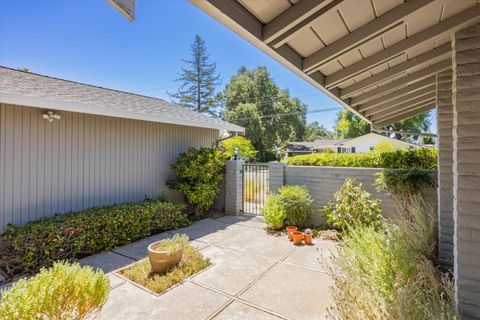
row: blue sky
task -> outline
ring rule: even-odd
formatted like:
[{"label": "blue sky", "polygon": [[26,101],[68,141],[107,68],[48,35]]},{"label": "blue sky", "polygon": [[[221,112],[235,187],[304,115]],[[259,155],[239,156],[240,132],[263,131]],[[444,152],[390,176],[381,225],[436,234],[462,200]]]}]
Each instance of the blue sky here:
[{"label": "blue sky", "polygon": [[[222,88],[241,65],[254,68],[260,65],[267,67],[280,88],[288,88],[292,96],[296,96],[306,103],[311,111],[335,107],[341,108],[338,104],[253,46],[208,16],[185,0],[137,0],[136,21],[129,22],[104,0],[0,0],[0,65],[14,68],[27,67],[33,72],[106,87],[168,99],[167,91],[174,92],[178,86],[175,80],[182,65],[182,58],[188,58],[190,46],[196,33],[205,40],[212,59],[217,62],[217,69],[221,76]],[[334,123],[336,111],[307,114],[308,122],[318,121],[330,129]]]}]

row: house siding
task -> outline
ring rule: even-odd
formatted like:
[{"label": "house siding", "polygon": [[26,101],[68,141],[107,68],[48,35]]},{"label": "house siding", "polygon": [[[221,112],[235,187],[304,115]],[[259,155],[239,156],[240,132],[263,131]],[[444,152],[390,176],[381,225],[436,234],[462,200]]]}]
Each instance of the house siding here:
[{"label": "house siding", "polygon": [[168,189],[165,182],[173,176],[170,167],[180,153],[191,147],[211,146],[218,137],[218,130],[118,118],[70,112],[61,112],[62,119],[50,123],[42,118],[44,110],[30,107],[0,104],[0,233],[4,230],[8,223],[23,224],[51,214],[82,210],[86,208],[139,200],[149,197],[157,197],[162,193],[179,200],[179,195]]}]

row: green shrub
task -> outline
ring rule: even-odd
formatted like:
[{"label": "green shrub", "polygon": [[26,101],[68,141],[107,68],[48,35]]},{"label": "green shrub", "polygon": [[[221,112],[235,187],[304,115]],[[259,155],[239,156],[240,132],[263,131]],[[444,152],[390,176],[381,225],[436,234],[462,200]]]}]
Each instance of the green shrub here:
[{"label": "green shrub", "polygon": [[281,229],[287,225],[302,226],[306,223],[309,215],[312,211],[312,199],[307,188],[302,186],[285,186],[279,189],[278,193],[269,195],[262,210],[267,226],[272,229]]},{"label": "green shrub", "polygon": [[184,205],[163,201],[143,201],[139,202],[88,209],[76,213],[58,214],[54,216],[45,217],[21,226],[9,225],[2,235],[4,241],[3,249],[0,253],[0,264],[10,275],[35,272],[41,268],[51,266],[55,261],[83,257],[120,246],[160,232],[187,226],[189,222],[184,211]]},{"label": "green shrub", "polygon": [[332,295],[335,302],[334,313],[335,318],[356,320],[365,319],[385,319],[389,320],[404,319],[457,319],[454,306],[451,281],[435,267],[430,259],[433,255],[436,238],[435,231],[435,212],[420,202],[414,202],[410,219],[401,217],[394,221],[387,221],[379,228],[361,225],[349,229],[338,247],[337,253],[327,268],[333,279]]},{"label": "green shrub", "polygon": [[436,187],[436,181],[432,171],[431,170],[417,169],[386,169],[377,175],[380,177],[376,179],[375,184],[378,190],[387,192],[394,202],[401,214],[407,217],[413,200],[415,197],[424,197],[424,190],[428,188],[432,188]]},{"label": "green shrub", "polygon": [[0,318],[5,320],[28,319],[42,319],[61,320],[86,319],[99,311],[107,300],[109,291],[109,280],[101,270],[94,271],[89,267],[81,267],[77,264],[69,264],[65,262],[58,262],[48,269],[43,269],[36,275],[28,280],[21,279],[9,289],[2,292],[2,296],[0,300]]},{"label": "green shrub", "polygon": [[248,158],[255,159],[257,155],[257,152],[254,147],[252,142],[244,136],[237,135],[237,136],[228,139],[224,141],[222,141],[220,149],[224,152],[226,158],[231,159],[234,155],[237,148],[239,157],[244,158]]},{"label": "green shrub", "polygon": [[328,204],[323,210],[321,214],[326,216],[327,222],[330,226],[342,231],[348,230],[350,226],[363,225],[377,227],[381,225],[381,210],[380,201],[372,198],[371,194],[363,190],[361,183],[357,185],[355,179],[347,178],[341,188],[335,193],[335,203],[329,202]]},{"label": "green shrub", "polygon": [[321,166],[344,167],[359,167],[382,168],[408,168],[433,169],[437,168],[437,148],[412,148],[408,149],[390,150],[386,149],[382,152],[372,151],[368,153],[350,154],[342,154],[334,153],[328,154],[324,153],[320,153],[290,157],[286,161],[289,165],[304,166]]},{"label": "green shrub", "polygon": [[225,157],[217,148],[203,148],[197,149],[193,148],[189,148],[186,152],[181,154],[172,168],[176,174],[177,178],[168,182],[168,186],[173,189],[178,191],[184,195],[188,204],[192,207],[196,215],[200,215],[208,210],[213,204],[218,192],[218,187],[223,177],[223,170],[225,161]]}]

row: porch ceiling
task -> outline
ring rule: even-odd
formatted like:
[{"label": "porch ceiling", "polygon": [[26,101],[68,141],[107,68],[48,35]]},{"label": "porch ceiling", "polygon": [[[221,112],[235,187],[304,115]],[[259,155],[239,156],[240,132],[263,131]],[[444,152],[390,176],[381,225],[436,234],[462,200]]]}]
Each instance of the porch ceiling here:
[{"label": "porch ceiling", "polygon": [[189,0],[196,6],[274,58],[346,107],[377,127],[381,127],[435,108],[435,74],[451,68],[451,34],[480,21],[480,0],[260,0]]}]

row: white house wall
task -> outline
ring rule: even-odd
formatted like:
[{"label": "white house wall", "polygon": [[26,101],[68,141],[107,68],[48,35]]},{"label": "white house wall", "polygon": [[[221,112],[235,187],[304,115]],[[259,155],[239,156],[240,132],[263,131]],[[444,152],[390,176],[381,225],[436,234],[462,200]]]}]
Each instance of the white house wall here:
[{"label": "white house wall", "polygon": [[50,123],[41,117],[45,110],[21,106],[0,104],[0,233],[8,223],[21,224],[59,212],[77,211],[86,208],[143,199],[147,197],[157,197],[162,193],[179,198],[166,187],[166,181],[172,177],[170,166],[182,152],[190,147],[211,146],[218,137],[218,130],[118,118],[69,112],[61,112],[61,120]]},{"label": "white house wall", "polygon": [[355,147],[355,153],[367,153],[379,143],[382,142],[388,142],[402,148],[407,148],[411,145],[398,140],[397,141],[375,134],[371,135],[367,134],[367,135],[361,137],[355,138],[342,144],[342,148],[348,148]]}]

